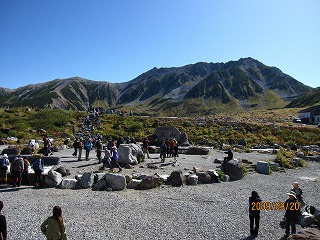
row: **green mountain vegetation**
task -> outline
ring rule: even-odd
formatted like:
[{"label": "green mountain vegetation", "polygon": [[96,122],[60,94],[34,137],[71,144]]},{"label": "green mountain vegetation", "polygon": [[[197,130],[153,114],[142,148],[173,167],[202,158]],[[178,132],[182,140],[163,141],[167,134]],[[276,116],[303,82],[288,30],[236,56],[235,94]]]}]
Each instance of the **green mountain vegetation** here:
[{"label": "green mountain vegetation", "polygon": [[[131,116],[122,116],[114,114],[102,114],[100,117],[100,125],[94,130],[94,134],[102,134],[106,140],[110,138],[116,139],[120,136],[129,136],[133,137],[138,141],[142,141],[144,137],[152,135],[158,126],[175,126],[181,131],[187,133],[190,141],[194,144],[217,146],[223,143],[227,143],[232,139],[236,142],[241,140],[245,140],[248,148],[258,144],[272,145],[278,143],[284,146],[317,144],[320,145],[320,129],[313,127],[302,126],[293,124],[291,118],[296,115],[300,109],[279,109],[277,110],[254,110],[238,112],[221,113],[204,117],[163,118],[153,117]],[[82,120],[87,114],[83,112],[68,110],[57,110],[43,109],[43,110],[19,108],[13,108],[11,109],[0,109],[0,138],[5,140],[10,136],[18,138],[20,143],[26,143],[31,139],[42,139],[43,136],[53,137],[57,145],[62,144],[66,137],[74,138],[74,133],[78,131],[81,126]],[[40,129],[46,129],[46,134],[38,131]]]},{"label": "green mountain vegetation", "polygon": [[320,87],[319,87],[297,98],[290,102],[286,107],[290,108],[303,107],[311,106],[316,105],[320,105]]},{"label": "green mountain vegetation", "polygon": [[267,66],[253,58],[245,58],[225,63],[209,63],[201,62],[180,67],[164,68],[154,68],[127,82],[121,83],[111,83],[99,81],[94,81],[76,77],[65,79],[57,79],[44,83],[25,86],[17,89],[8,89],[0,88],[0,106],[19,107],[31,107],[83,111],[93,107],[97,107],[102,109],[123,110],[131,111],[140,114],[163,116],[175,116],[208,115],[233,110],[240,111],[246,109],[268,109],[281,108],[297,97],[310,92],[312,88],[305,85],[283,73],[277,68]]}]

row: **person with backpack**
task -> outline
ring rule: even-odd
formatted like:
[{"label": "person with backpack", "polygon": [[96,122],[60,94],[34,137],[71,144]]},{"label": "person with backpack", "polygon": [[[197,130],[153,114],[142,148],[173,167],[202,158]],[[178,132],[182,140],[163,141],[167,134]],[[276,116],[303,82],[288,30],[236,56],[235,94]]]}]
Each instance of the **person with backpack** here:
[{"label": "person with backpack", "polygon": [[85,160],[88,161],[89,159],[89,155],[93,145],[91,138],[88,138],[85,143],[84,146],[85,152],[86,150]]},{"label": "person with backpack", "polygon": [[6,240],[7,238],[7,227],[6,218],[1,212],[3,208],[4,205],[2,201],[0,201],[0,240]]},{"label": "person with backpack", "polygon": [[49,217],[42,223],[40,228],[41,228],[42,233],[45,234],[46,238],[49,240],[57,239],[62,240],[67,240],[67,238],[64,220],[62,216],[62,210],[60,206],[54,206],[53,211],[53,215]]},{"label": "person with backpack", "polygon": [[26,157],[23,158],[24,164],[24,169],[22,173],[22,184],[26,184],[24,185],[28,184],[28,176],[30,163]]},{"label": "person with backpack", "polygon": [[6,154],[4,154],[3,157],[0,162],[1,163],[0,170],[0,176],[1,180],[0,181],[0,185],[2,184],[6,184],[7,182],[7,175],[9,170],[10,164],[8,157],[8,155]]},{"label": "person with backpack", "polygon": [[17,156],[12,164],[12,175],[13,187],[17,187],[16,186],[20,187],[22,178],[22,173],[24,169],[24,164],[23,159],[21,155]]},{"label": "person with backpack", "polygon": [[35,176],[35,185],[33,186],[37,187],[40,187],[41,185],[42,174],[44,170],[44,163],[42,158],[40,157],[42,156],[37,156],[37,157],[34,161],[32,165],[32,169],[34,170]]}]

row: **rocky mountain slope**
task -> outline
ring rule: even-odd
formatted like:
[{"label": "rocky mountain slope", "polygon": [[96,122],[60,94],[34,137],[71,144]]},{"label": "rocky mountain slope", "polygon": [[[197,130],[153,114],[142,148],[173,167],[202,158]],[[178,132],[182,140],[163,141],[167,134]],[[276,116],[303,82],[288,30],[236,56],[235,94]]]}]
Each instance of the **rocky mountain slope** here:
[{"label": "rocky mountain slope", "polygon": [[275,67],[270,67],[252,58],[245,58],[237,61],[232,61],[225,63],[209,63],[201,62],[180,67],[164,68],[154,68],[142,74],[133,80],[123,83],[112,83],[88,80],[78,77],[66,79],[58,79],[44,83],[31,85],[12,90],[0,88],[0,105],[15,106],[29,106],[33,104],[40,108],[44,107],[83,110],[89,107],[116,108],[129,109],[137,112],[158,113],[162,112],[167,115],[180,115],[192,113],[200,113],[209,114],[219,111],[224,108],[231,109],[283,107],[295,97],[309,92],[313,89],[285,74]]},{"label": "rocky mountain slope", "polygon": [[315,105],[320,105],[320,87],[317,88],[312,90],[312,91],[305,94],[295,99],[289,103],[286,107],[293,108],[298,108]]}]

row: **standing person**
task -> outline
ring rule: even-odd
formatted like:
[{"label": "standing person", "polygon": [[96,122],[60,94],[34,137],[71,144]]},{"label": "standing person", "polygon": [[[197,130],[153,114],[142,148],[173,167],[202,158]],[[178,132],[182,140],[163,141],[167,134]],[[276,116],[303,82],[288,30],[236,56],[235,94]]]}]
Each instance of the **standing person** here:
[{"label": "standing person", "polygon": [[48,137],[44,137],[46,138],[43,138],[44,143],[43,154],[44,156],[48,156],[51,151],[50,149],[52,144]]},{"label": "standing person", "polygon": [[261,200],[259,196],[257,191],[252,191],[251,195],[249,198],[249,211],[250,229],[250,233],[252,236],[256,236],[258,235],[260,219],[260,204]]},{"label": "standing person", "polygon": [[170,153],[171,157],[174,157],[174,152],[175,142],[173,138],[170,138]]},{"label": "standing person", "polygon": [[162,144],[160,146],[160,158],[163,163],[165,160],[167,150],[167,146],[164,138],[162,141]]},{"label": "standing person", "polygon": [[73,145],[74,151],[72,155],[75,156],[77,156],[77,152],[79,141],[78,137],[77,139],[76,137],[73,143]]},{"label": "standing person", "polygon": [[298,183],[299,182],[294,182],[293,185],[293,189],[292,187],[291,191],[295,192],[297,200],[299,201],[299,204],[300,202],[302,206],[304,205],[303,198],[302,196],[303,192]]},{"label": "standing person", "polygon": [[96,155],[98,159],[98,162],[100,165],[101,161],[101,157],[103,149],[103,145],[101,139],[98,139],[95,145],[96,147]]},{"label": "standing person", "polygon": [[174,147],[174,159],[175,161],[178,156],[179,158],[178,153],[178,149],[179,151],[178,147],[178,143],[176,139],[174,137],[173,139],[175,144]]},{"label": "standing person", "polygon": [[0,240],[6,240],[7,238],[7,228],[6,219],[4,215],[3,215],[1,211],[2,211],[3,207],[4,206],[2,201],[0,201]]},{"label": "standing person", "polygon": [[35,175],[35,185],[33,186],[37,187],[40,187],[41,185],[42,174],[44,170],[44,163],[41,157],[42,156],[37,156],[37,157],[34,161],[32,167],[33,171],[34,169]]},{"label": "standing person", "polygon": [[298,219],[300,215],[300,204],[297,200],[295,192],[292,191],[286,194],[290,197],[285,201],[284,207],[285,207],[286,230],[285,233],[287,239],[289,237],[290,229],[291,226],[291,233],[294,234],[296,233],[296,224],[298,223]]},{"label": "standing person", "polygon": [[62,215],[62,211],[61,207],[57,206],[56,205],[53,209],[53,215],[47,218],[41,225],[41,230],[48,240],[67,240],[65,225],[64,219],[63,219]]},{"label": "standing person", "polygon": [[107,167],[110,168],[112,167],[111,162],[111,153],[109,149],[105,148],[105,153],[104,160],[102,168],[103,170]]},{"label": "standing person", "polygon": [[82,158],[82,154],[83,142],[83,138],[80,138],[80,139],[77,146],[78,157],[78,161],[82,161],[81,156]]},{"label": "standing person", "polygon": [[169,157],[170,157],[170,141],[167,137],[165,141],[166,147],[166,156]]},{"label": "standing person", "polygon": [[22,173],[24,169],[24,163],[23,159],[21,155],[17,156],[12,164],[12,170],[13,180],[12,178],[13,183],[13,187],[16,187],[16,184],[19,188],[20,187],[22,178]]},{"label": "standing person", "polygon": [[89,159],[89,155],[93,145],[92,140],[91,138],[87,138],[87,139],[84,145],[84,148],[86,152],[85,159],[87,162]]},{"label": "standing person", "polygon": [[24,169],[22,173],[22,183],[26,185],[27,183],[28,185],[28,176],[30,163],[26,157],[23,158],[24,164]]},{"label": "standing person", "polygon": [[144,156],[146,153],[149,160],[150,157],[148,149],[150,141],[147,136],[144,140],[143,144],[143,148]]},{"label": "standing person", "polygon": [[115,146],[113,146],[111,152],[112,150],[111,155],[112,155],[111,159],[112,159],[111,165],[111,169],[109,170],[113,171],[114,165],[120,170],[117,172],[121,172],[122,170],[122,169],[119,164],[119,155],[117,149],[117,147]]},{"label": "standing person", "polygon": [[1,178],[0,182],[0,186],[2,184],[6,184],[7,182],[7,176],[10,164],[8,157],[8,155],[7,154],[3,154],[3,159],[1,159],[0,174],[0,178]]}]

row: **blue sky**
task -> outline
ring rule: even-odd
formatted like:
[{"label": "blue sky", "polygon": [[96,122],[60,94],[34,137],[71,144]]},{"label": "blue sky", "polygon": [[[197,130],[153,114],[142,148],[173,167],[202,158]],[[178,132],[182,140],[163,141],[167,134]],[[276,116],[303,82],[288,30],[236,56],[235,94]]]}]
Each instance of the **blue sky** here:
[{"label": "blue sky", "polygon": [[63,78],[78,76],[89,79],[113,82],[122,82],[131,80],[154,67],[176,67],[198,62],[226,62],[246,57],[252,57],[269,66],[276,66],[285,73],[311,87],[320,87],[319,59],[320,53],[320,1],[316,0],[220,0],[96,0],[0,0],[0,87],[13,88]]}]

